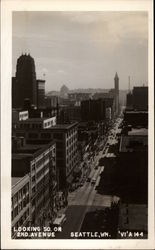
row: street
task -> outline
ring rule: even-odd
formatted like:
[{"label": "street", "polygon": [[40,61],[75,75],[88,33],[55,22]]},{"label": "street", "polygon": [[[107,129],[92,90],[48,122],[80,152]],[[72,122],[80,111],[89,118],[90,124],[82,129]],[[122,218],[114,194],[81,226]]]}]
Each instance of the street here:
[{"label": "street", "polygon": [[[94,163],[92,163],[91,171],[89,175],[90,177],[91,175],[91,179],[89,182],[87,181],[80,187],[74,191],[69,193],[68,196],[68,207],[65,212],[67,220],[66,221],[62,227],[62,232],[57,234],[55,238],[70,238],[70,232],[80,232],[82,224],[87,213],[91,212],[89,211],[105,210],[105,208],[110,208],[113,197],[112,195],[103,195],[98,193],[96,189],[96,187],[98,184],[100,180],[101,168],[104,172],[104,167],[98,166],[96,170],[95,167],[97,163],[98,165],[99,160],[107,155],[108,150],[109,146],[115,143],[117,143],[116,136],[118,129],[121,120],[119,120],[110,132],[107,141],[102,149],[100,149],[99,153],[95,156]],[[95,181],[95,183],[92,183],[93,178]]]}]

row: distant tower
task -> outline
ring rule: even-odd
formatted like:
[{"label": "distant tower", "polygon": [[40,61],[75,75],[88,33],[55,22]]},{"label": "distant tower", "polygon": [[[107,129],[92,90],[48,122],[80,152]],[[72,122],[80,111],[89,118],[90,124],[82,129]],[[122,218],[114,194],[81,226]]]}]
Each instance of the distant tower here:
[{"label": "distant tower", "polygon": [[45,107],[45,80],[42,80],[38,79],[37,82],[37,108],[40,109]]},{"label": "distant tower", "polygon": [[119,78],[117,72],[116,73],[114,79],[115,87],[114,85],[115,89],[115,92],[119,92]]},{"label": "distant tower", "polygon": [[130,76],[128,76],[128,92],[130,92]]},{"label": "distant tower", "polygon": [[37,85],[35,68],[35,64],[34,59],[28,54],[27,56],[26,54],[20,56],[17,61],[16,72],[16,76],[14,80],[15,83],[13,87],[13,94],[17,96],[13,96],[14,104],[13,102],[14,107],[18,107],[19,108],[23,107],[24,101],[24,99],[29,99],[31,104],[37,106]]},{"label": "distant tower", "polygon": [[119,111],[119,78],[117,72],[116,73],[114,78],[114,82],[115,96],[115,109],[117,115]]}]

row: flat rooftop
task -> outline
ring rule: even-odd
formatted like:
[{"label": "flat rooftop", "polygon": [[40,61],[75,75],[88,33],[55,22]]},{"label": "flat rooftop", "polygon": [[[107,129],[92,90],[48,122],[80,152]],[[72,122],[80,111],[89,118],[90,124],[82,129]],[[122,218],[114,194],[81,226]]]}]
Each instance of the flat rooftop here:
[{"label": "flat rooftop", "polygon": [[120,146],[119,151],[122,152],[132,152],[136,150],[137,148],[139,152],[140,151],[146,150],[146,149],[148,145],[148,137],[143,135],[128,135],[130,136],[126,135],[128,136],[122,136],[120,142]]},{"label": "flat rooftop", "polygon": [[78,124],[78,122],[74,122],[76,123],[66,124],[58,124],[50,128],[50,130],[54,130],[59,129],[65,130],[70,129]]},{"label": "flat rooftop", "polygon": [[122,204],[120,208],[119,223],[119,228],[122,230],[130,230],[128,231],[135,230],[135,231],[142,230],[147,231],[147,205],[143,204]]},{"label": "flat rooftop", "polygon": [[12,177],[11,180],[11,185],[13,186],[17,184],[23,177]]},{"label": "flat rooftop", "polygon": [[40,118],[42,117],[33,118],[29,118],[26,120],[18,121],[21,123],[25,123],[36,122],[40,122],[51,119],[56,116],[51,116],[53,117],[44,117]]},{"label": "flat rooftop", "polygon": [[31,157],[32,157],[32,153],[23,153],[25,152],[21,153],[20,154],[17,150],[17,153],[13,153],[12,155],[12,159],[15,160],[22,160],[27,159]]},{"label": "flat rooftop", "polygon": [[125,114],[133,114],[131,113],[136,114],[142,113],[146,114],[149,112],[147,111],[142,111],[132,110],[129,110],[125,111]]},{"label": "flat rooftop", "polygon": [[45,150],[50,146],[56,143],[54,142],[56,141],[53,141],[47,144],[25,144],[25,145],[18,148],[12,155],[12,159],[17,159],[15,160],[20,159],[18,160],[23,159],[27,159],[31,157],[35,154],[38,154]]},{"label": "flat rooftop", "polygon": [[144,128],[140,128],[140,129],[133,128],[132,130],[128,132],[129,137],[131,135],[140,135],[147,136],[148,134],[148,129]]}]

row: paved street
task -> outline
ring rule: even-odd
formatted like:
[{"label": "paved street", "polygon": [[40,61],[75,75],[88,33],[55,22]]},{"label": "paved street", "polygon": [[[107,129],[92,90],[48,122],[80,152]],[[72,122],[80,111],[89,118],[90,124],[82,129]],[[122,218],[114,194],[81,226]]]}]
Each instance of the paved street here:
[{"label": "paved street", "polygon": [[82,187],[80,187],[73,192],[69,193],[68,198],[68,207],[66,211],[66,216],[67,220],[63,226],[63,232],[57,234],[57,238],[70,238],[70,232],[79,232],[81,228],[83,220],[84,220],[86,213],[93,210],[100,209],[104,210],[106,207],[110,207],[111,206],[111,202],[113,197],[110,195],[102,195],[98,193],[97,194],[96,186],[98,182],[99,184],[100,178],[101,168],[102,168],[104,172],[104,167],[98,167],[96,170],[94,166],[98,165],[99,159],[104,157],[107,153],[109,145],[111,145],[118,142],[117,141],[115,137],[116,137],[116,133],[118,133],[118,129],[121,119],[114,127],[111,132],[113,136],[109,135],[107,142],[103,148],[101,150],[95,157],[94,163],[92,163],[92,168],[91,173],[88,175],[91,176],[91,181],[94,177],[96,179],[95,184],[86,181]]}]

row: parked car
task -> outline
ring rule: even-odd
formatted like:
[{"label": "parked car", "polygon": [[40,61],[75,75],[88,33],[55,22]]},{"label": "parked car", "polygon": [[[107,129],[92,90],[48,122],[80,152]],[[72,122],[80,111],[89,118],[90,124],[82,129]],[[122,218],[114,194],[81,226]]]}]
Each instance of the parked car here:
[{"label": "parked car", "polygon": [[96,179],[94,177],[91,182],[92,185],[95,185],[96,181]]},{"label": "parked car", "polygon": [[57,227],[61,226],[65,223],[66,219],[66,215],[64,214],[59,214],[56,218],[53,223],[53,227]]},{"label": "parked car", "polygon": [[87,179],[87,182],[90,182],[91,178],[89,176]]}]

